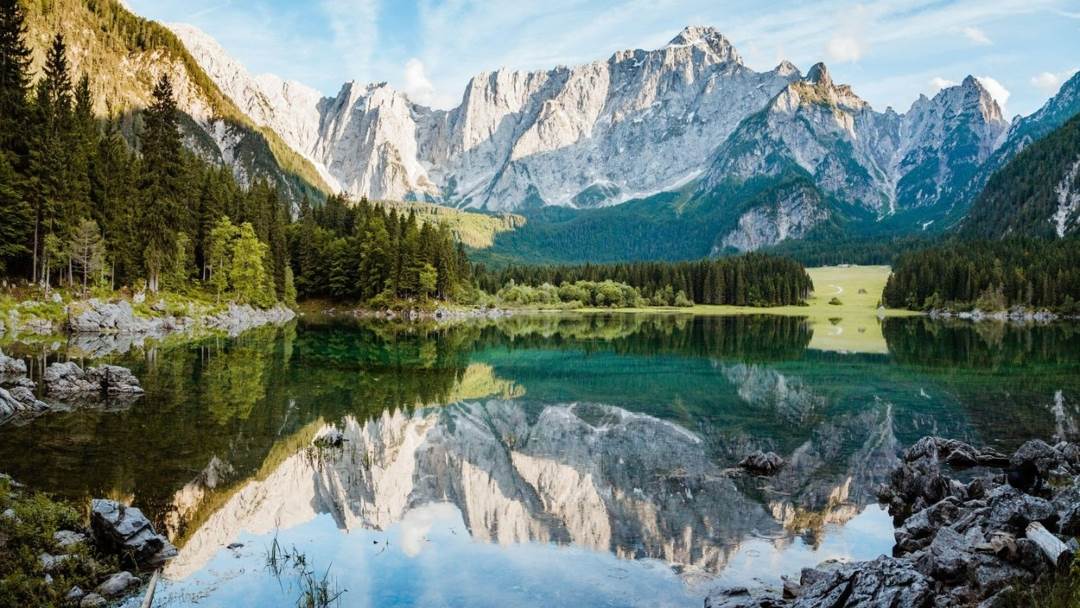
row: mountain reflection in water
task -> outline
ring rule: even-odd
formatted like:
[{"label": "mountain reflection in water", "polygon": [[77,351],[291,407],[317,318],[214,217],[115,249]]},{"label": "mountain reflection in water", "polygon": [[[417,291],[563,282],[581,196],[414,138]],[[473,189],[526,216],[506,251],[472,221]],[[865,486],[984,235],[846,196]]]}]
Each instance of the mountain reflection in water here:
[{"label": "mountain reflection in water", "polygon": [[[1010,449],[1028,437],[1076,436],[1080,392],[1080,334],[1068,327],[977,326],[917,319],[888,319],[880,326],[889,354],[831,353],[809,348],[814,331],[800,319],[777,317],[700,318],[639,315],[563,315],[437,327],[320,319],[187,345],[138,347],[107,359],[133,368],[147,390],[146,397],[120,410],[85,408],[0,428],[0,454],[15,476],[68,497],[111,496],[142,506],[182,549],[165,570],[167,605],[294,605],[297,591],[264,570],[264,551],[274,537],[305,552],[321,572],[328,568],[347,592],[345,605],[696,605],[716,581],[777,584],[780,576],[828,558],[871,558],[892,546],[891,526],[873,497],[904,446],[929,433]],[[767,480],[732,473],[731,467],[751,449],[777,450],[789,463]],[[342,447],[315,447],[312,441],[336,428],[345,435]],[[81,343],[68,355],[83,356],[95,347]]]}]

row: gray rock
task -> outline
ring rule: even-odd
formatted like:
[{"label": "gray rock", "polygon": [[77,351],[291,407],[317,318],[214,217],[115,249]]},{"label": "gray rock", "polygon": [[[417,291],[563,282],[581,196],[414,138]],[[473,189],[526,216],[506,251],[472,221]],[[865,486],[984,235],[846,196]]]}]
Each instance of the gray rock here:
[{"label": "gray rock", "polygon": [[782,608],[789,605],[786,601],[770,597],[759,591],[752,591],[744,587],[733,587],[715,591],[706,597],[704,604],[705,608]]},{"label": "gray rock", "polygon": [[74,586],[64,595],[65,602],[69,604],[76,605],[79,603],[86,594],[79,586]]},{"label": "gray rock", "polygon": [[1077,478],[1071,486],[1060,492],[1053,498],[1052,503],[1057,515],[1059,532],[1067,536],[1080,536],[1080,478]]},{"label": "gray rock", "polygon": [[784,464],[784,459],[773,452],[763,452],[759,450],[746,456],[743,460],[738,463],[740,467],[755,475],[774,475]]},{"label": "gray rock", "polygon": [[48,394],[54,398],[63,399],[107,395],[135,395],[144,393],[138,380],[130,370],[119,366],[105,365],[83,370],[74,362],[57,362],[50,365],[42,376]]},{"label": "gray rock", "polygon": [[96,542],[107,550],[115,552],[139,565],[156,565],[177,555],[175,547],[163,536],[156,533],[150,522],[138,508],[128,507],[111,500],[94,499],[91,506],[91,524]]},{"label": "gray rock", "polygon": [[0,423],[16,415],[39,413],[49,409],[48,404],[38,400],[31,389],[24,386],[16,386],[9,389],[0,388]]},{"label": "gray rock", "polygon": [[956,520],[960,514],[959,501],[951,496],[929,507],[918,512],[906,520],[903,525],[894,532],[897,546],[901,553],[909,553],[925,547],[932,541],[935,534],[938,530]]},{"label": "gray rock", "polygon": [[1061,455],[1051,446],[1043,441],[1036,439],[1024,443],[1012,456],[1009,460],[1009,466],[1014,469],[1033,464],[1040,477],[1045,478],[1062,460]]},{"label": "gray rock", "polygon": [[0,350],[0,377],[9,376],[24,376],[27,372],[26,364],[23,360],[7,356]]},{"label": "gray rock", "polygon": [[937,437],[923,437],[905,452],[904,461],[909,462],[924,461],[945,463],[955,468],[965,468],[975,466],[986,466],[1001,467],[1007,465],[1009,460],[1006,456],[990,449],[977,449],[962,441]]},{"label": "gray rock", "polygon": [[[802,594],[792,605],[796,608],[816,608],[824,606],[878,608],[894,607],[919,608],[931,606],[935,596],[933,581],[916,570],[911,561],[904,559],[884,556],[872,561],[847,564],[823,576],[811,577],[803,581]],[[808,587],[807,580],[815,580]]]},{"label": "gray rock", "polygon": [[1022,569],[994,556],[980,554],[976,554],[968,565],[968,572],[967,577],[973,587],[979,591],[980,597],[988,597],[1016,582],[1031,582],[1035,578],[1029,571]]},{"label": "gray rock", "polygon": [[972,556],[969,550],[970,546],[963,536],[949,528],[942,528],[937,532],[929,546],[933,561],[931,576],[936,579],[947,581],[955,581],[960,579],[964,573],[968,562]]},{"label": "gray rock", "polygon": [[114,597],[122,594],[129,589],[141,585],[141,580],[125,570],[111,575],[95,589],[96,593],[105,597]]},{"label": "gray rock", "polygon": [[1030,522],[1037,521],[1046,524],[1052,524],[1057,516],[1054,506],[1047,500],[1024,493],[1008,485],[1004,485],[997,488],[990,493],[988,503],[990,509],[988,524],[991,529],[1004,530],[1020,534]]},{"label": "gray rock", "polygon": [[72,559],[72,555],[53,555],[46,553],[39,554],[39,559],[45,572],[49,573],[54,572],[65,563]]},{"label": "gray rock", "polygon": [[67,530],[59,530],[54,535],[54,541],[58,547],[66,549],[84,543],[87,537],[83,534]]},{"label": "gray rock", "polygon": [[101,596],[95,593],[89,593],[83,597],[79,604],[79,608],[99,608],[106,605],[107,601]]}]

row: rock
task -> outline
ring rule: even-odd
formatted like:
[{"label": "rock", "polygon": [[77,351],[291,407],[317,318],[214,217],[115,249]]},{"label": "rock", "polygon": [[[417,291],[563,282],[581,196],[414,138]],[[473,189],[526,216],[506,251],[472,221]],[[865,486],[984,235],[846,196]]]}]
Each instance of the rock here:
[{"label": "rock", "polygon": [[74,333],[140,333],[153,330],[156,325],[154,321],[137,317],[130,303],[123,300],[114,303],[96,299],[92,299],[84,303],[74,304],[69,308],[68,329]]},{"label": "rock", "polygon": [[144,393],[138,380],[130,370],[118,366],[108,365],[82,370],[75,362],[57,362],[50,365],[46,370],[43,377],[47,393],[52,397],[61,399],[99,395],[134,395]]},{"label": "rock", "polygon": [[1052,504],[1047,500],[1024,493],[1011,486],[1004,485],[997,488],[990,493],[988,503],[990,509],[988,524],[992,530],[1006,530],[1020,535],[1030,522],[1036,521],[1046,524],[1053,524],[1057,514]]},{"label": "rock", "polygon": [[31,389],[24,386],[18,386],[8,389],[0,388],[0,422],[17,415],[42,412],[49,409],[48,404],[38,400]]},{"label": "rock", "polygon": [[58,547],[66,549],[84,543],[87,537],[83,534],[67,530],[59,530],[54,535],[54,541]]},{"label": "rock", "polygon": [[900,553],[909,553],[925,547],[931,542],[936,532],[941,528],[957,519],[960,512],[959,501],[952,497],[948,497],[935,504],[918,512],[907,519],[903,525],[893,533]]},{"label": "rock", "polygon": [[96,593],[105,597],[114,597],[122,594],[129,589],[141,584],[141,580],[125,570],[111,575],[95,589]]},{"label": "rock", "polygon": [[782,594],[784,599],[793,599],[797,597],[801,594],[801,588],[800,584],[789,578],[783,576]]},{"label": "rock", "polygon": [[955,581],[960,579],[966,569],[966,565],[971,558],[965,538],[958,533],[949,528],[943,528],[937,532],[929,546],[933,561],[931,576],[936,579],[947,581]]},{"label": "rock", "polygon": [[156,533],[148,519],[137,508],[125,506],[112,500],[94,499],[91,506],[91,524],[96,542],[104,548],[115,552],[139,565],[156,565],[176,556],[176,550],[166,538]]},{"label": "rock", "polygon": [[86,594],[79,586],[74,586],[64,595],[65,602],[69,604],[76,605],[79,603]]},{"label": "rock", "polygon": [[739,463],[739,467],[753,474],[769,476],[775,474],[784,464],[784,459],[773,452],[763,452],[759,450],[747,456]]},{"label": "rock", "polygon": [[760,592],[754,592],[744,587],[733,587],[716,591],[707,596],[704,603],[705,608],[780,608],[788,606],[786,601],[771,598]]},{"label": "rock", "polygon": [[45,572],[47,573],[54,572],[66,562],[73,558],[71,555],[53,555],[46,553],[39,554],[39,559]]},{"label": "rock", "polygon": [[990,555],[976,554],[968,564],[968,570],[967,577],[972,586],[978,590],[981,597],[988,597],[998,592],[1011,584],[1018,582],[1031,582],[1035,578],[1030,572],[1008,563],[1001,559]]},{"label": "rock", "polygon": [[1024,443],[1013,455],[1009,460],[1009,468],[1016,468],[1027,463],[1034,465],[1041,477],[1045,477],[1061,460],[1061,456],[1054,448],[1043,441],[1036,439]]},{"label": "rock", "polygon": [[909,462],[924,461],[935,462],[942,462],[956,468],[963,468],[979,466],[1001,467],[1007,465],[1009,461],[1006,456],[990,449],[979,450],[968,444],[961,441],[936,437],[924,437],[905,452],[904,461]]},{"label": "rock", "polygon": [[1059,533],[1068,536],[1080,536],[1080,478],[1077,478],[1071,486],[1057,494],[1053,499],[1051,503],[1057,514]]},{"label": "rock", "polygon": [[315,439],[313,443],[317,446],[322,447],[341,447],[345,440],[344,434],[339,430],[335,428],[332,428]]},{"label": "rock", "polygon": [[933,581],[916,570],[911,561],[902,558],[880,557],[872,561],[847,564],[822,576],[809,576],[814,582],[808,586],[804,579],[800,596],[792,605],[796,608],[817,608],[822,606],[867,607],[890,607],[921,608],[930,606],[935,596]]},{"label": "rock", "polygon": [[101,596],[95,593],[89,593],[83,597],[79,604],[79,608],[99,608],[106,605],[107,601]]},{"label": "rock", "polygon": [[0,350],[0,377],[7,376],[24,376],[27,372],[26,364],[23,360],[7,356]]},{"label": "rock", "polygon": [[1011,585],[1004,588],[992,596],[984,600],[978,604],[977,608],[1008,608],[1015,605],[1010,597],[1014,591]]}]

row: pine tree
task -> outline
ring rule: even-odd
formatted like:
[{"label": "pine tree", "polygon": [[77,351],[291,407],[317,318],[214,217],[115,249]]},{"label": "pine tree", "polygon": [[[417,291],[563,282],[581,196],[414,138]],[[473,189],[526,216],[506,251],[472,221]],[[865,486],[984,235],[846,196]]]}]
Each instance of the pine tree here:
[{"label": "pine tree", "polygon": [[65,141],[70,132],[72,105],[72,90],[66,55],[66,46],[62,34],[57,34],[46,56],[44,75],[38,84],[34,104],[34,123],[35,131],[31,145],[28,190],[34,213],[33,250],[33,267],[32,278],[36,281],[40,276],[39,261],[44,265],[42,246],[47,235],[59,232],[62,228],[64,202],[69,184],[69,150]]},{"label": "pine tree", "polygon": [[68,244],[71,259],[75,267],[80,270],[83,290],[85,292],[90,278],[99,275],[105,269],[105,248],[98,225],[93,219],[83,219],[78,225]]},{"label": "pine tree", "polygon": [[[22,135],[29,117],[29,106],[31,49],[26,44],[27,33],[24,13],[19,0],[0,0],[0,148],[6,151],[11,151],[20,156],[25,154],[25,139]],[[18,163],[9,159],[14,166]]]},{"label": "pine tree", "polygon": [[26,243],[31,231],[31,209],[19,192],[17,175],[9,160],[9,153],[0,151],[0,274],[6,272],[10,263],[17,261],[29,252]]},{"label": "pine tree", "polygon": [[175,251],[176,228],[181,218],[181,197],[184,190],[185,166],[179,124],[179,116],[170,79],[167,74],[160,78],[153,91],[153,104],[146,110],[144,121],[145,129],[142,139],[143,173],[140,188],[139,236],[143,242],[148,285],[153,292],[159,288],[160,273],[168,264]]},{"label": "pine tree", "polygon": [[235,241],[239,234],[239,230],[233,225],[228,216],[221,216],[211,231],[206,249],[207,253],[207,277],[209,283],[216,293],[218,302],[229,287],[234,255]]},{"label": "pine tree", "polygon": [[258,240],[253,227],[248,221],[240,226],[234,248],[230,276],[236,295],[237,302],[250,304],[262,302],[265,278],[264,258],[266,249],[266,245]]}]

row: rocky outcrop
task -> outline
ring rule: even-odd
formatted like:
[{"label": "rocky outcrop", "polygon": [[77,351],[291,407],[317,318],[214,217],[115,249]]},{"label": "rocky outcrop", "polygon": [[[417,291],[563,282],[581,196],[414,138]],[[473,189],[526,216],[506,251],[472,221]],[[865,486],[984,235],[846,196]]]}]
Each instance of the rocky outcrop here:
[{"label": "rocky outcrop", "polygon": [[201,316],[189,306],[188,315],[165,314],[161,316],[145,317],[137,315],[129,302],[123,299],[115,302],[94,299],[85,302],[69,304],[69,319],[66,327],[75,334],[145,335],[160,336],[175,332],[190,331],[201,328],[225,331],[231,336],[261,325],[284,323],[295,318],[295,313],[283,304],[267,309],[260,309],[247,305],[229,304],[225,310],[217,313]]},{"label": "rocky outcrop", "polygon": [[18,416],[33,415],[47,410],[49,405],[37,399],[34,393],[35,383],[27,377],[27,367],[23,360],[7,356],[0,352],[0,424]]},{"label": "rocky outcrop", "polygon": [[1,350],[0,353],[0,379],[7,377],[18,377],[26,375],[27,369],[25,361],[5,355]]},{"label": "rocky outcrop", "polygon": [[138,508],[128,507],[115,501],[104,499],[94,499],[91,505],[91,525],[95,541],[100,546],[118,554],[123,558],[139,566],[157,566],[178,555],[175,547],[163,536],[156,533],[150,522]]},{"label": "rocky outcrop", "polygon": [[763,452],[759,450],[747,456],[739,463],[739,467],[753,474],[767,476],[775,474],[784,464],[784,459],[773,452]]},{"label": "rocky outcrop", "polygon": [[[979,449],[958,441],[928,436],[909,448],[880,494],[894,520],[896,544],[892,556],[883,556],[869,562],[827,563],[803,570],[798,585],[785,586],[785,598],[743,589],[726,589],[715,591],[705,603],[712,608],[747,608],[753,606],[807,608],[820,606],[847,607],[883,607],[993,606],[1004,600],[1013,585],[1028,585],[1069,563],[1078,548],[1075,539],[1064,542],[1080,529],[1080,445],[1063,442],[1053,446],[1037,440],[1027,442],[1008,458],[993,450]],[[964,483],[946,475],[944,468],[984,467],[985,473]],[[1060,480],[1056,486],[1046,483],[1051,477]]]},{"label": "rocky outcrop", "polygon": [[50,397],[61,400],[79,397],[128,395],[138,395],[144,392],[138,380],[130,370],[119,366],[105,365],[83,369],[73,362],[62,363],[58,362],[50,365],[43,374],[43,381],[46,392]]}]

